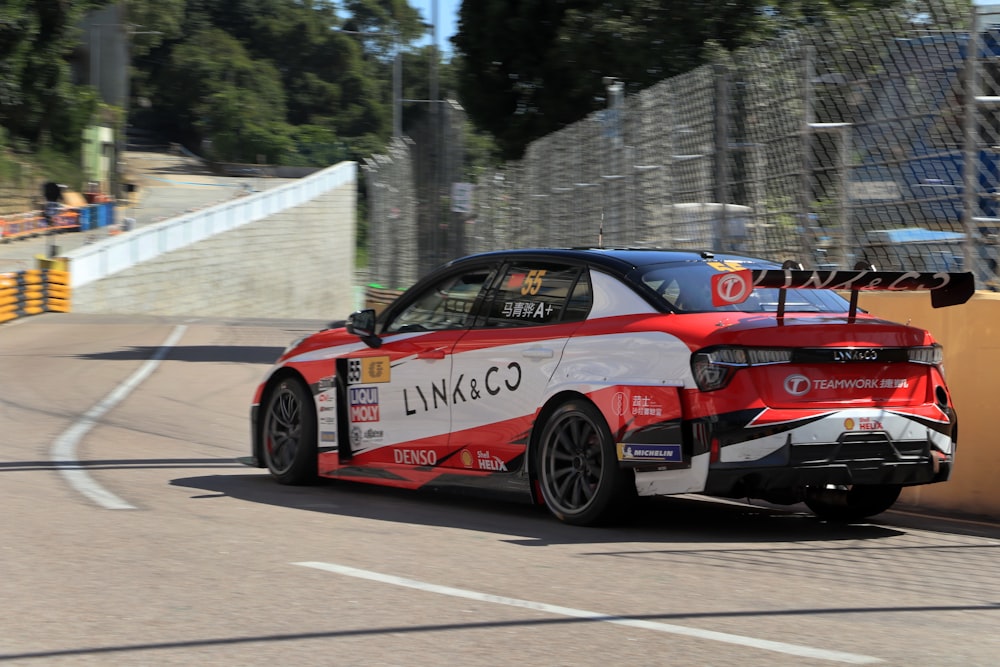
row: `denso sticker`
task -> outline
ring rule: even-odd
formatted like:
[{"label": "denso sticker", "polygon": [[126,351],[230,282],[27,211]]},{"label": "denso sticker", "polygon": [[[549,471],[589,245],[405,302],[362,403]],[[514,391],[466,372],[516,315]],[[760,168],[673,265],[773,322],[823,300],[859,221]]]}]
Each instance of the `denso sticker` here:
[{"label": "denso sticker", "polygon": [[624,462],[634,461],[673,462],[682,462],[681,444],[645,444],[617,443],[618,459]]},{"label": "denso sticker", "polygon": [[408,465],[431,466],[436,465],[437,461],[437,454],[434,450],[398,449],[394,449],[393,454],[395,463]]}]

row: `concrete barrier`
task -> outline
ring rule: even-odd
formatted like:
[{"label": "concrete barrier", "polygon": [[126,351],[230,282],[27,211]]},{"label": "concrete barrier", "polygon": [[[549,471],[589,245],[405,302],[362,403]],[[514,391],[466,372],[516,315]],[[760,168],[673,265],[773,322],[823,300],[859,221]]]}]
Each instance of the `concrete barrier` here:
[{"label": "concrete barrier", "polygon": [[67,253],[74,286],[74,312],[227,317],[341,319],[360,305],[354,278],[357,182],[355,163],[343,163],[304,179],[122,234]]},{"label": "concrete barrier", "polygon": [[1000,402],[993,394],[1000,379],[1000,293],[978,292],[965,305],[933,310],[927,293],[862,293],[859,302],[861,307],[880,317],[926,329],[944,346],[944,367],[958,415],[959,434],[955,468],[949,482],[905,489],[900,502],[938,511],[995,517],[1000,517],[1000,438],[997,427],[1000,422]]}]

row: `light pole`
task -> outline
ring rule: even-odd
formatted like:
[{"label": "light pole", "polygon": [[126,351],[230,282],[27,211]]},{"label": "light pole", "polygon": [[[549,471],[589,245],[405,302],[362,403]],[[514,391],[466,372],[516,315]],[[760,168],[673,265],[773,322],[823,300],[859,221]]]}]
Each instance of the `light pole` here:
[{"label": "light pole", "polygon": [[[619,155],[623,146],[622,127],[622,111],[624,95],[624,83],[615,77],[605,76],[602,80],[607,92],[607,108],[605,112],[604,134],[608,139],[607,173],[600,175],[605,184],[605,204],[610,203],[606,216],[602,213],[601,236],[603,241],[604,231],[608,232],[613,242],[620,242],[619,233],[619,219],[618,200],[614,182],[624,178],[620,164]],[[603,229],[605,220],[607,224],[607,230]],[[607,195],[607,190],[611,190],[611,196]]]}]

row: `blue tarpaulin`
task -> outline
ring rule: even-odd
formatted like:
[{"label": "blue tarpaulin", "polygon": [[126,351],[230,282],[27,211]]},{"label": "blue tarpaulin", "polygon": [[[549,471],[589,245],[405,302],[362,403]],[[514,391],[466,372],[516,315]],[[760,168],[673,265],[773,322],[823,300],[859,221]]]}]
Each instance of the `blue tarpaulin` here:
[{"label": "blue tarpaulin", "polygon": [[915,227],[897,229],[869,231],[867,235],[871,242],[879,242],[892,244],[911,243],[942,243],[962,241],[966,234],[957,232],[938,231]]}]

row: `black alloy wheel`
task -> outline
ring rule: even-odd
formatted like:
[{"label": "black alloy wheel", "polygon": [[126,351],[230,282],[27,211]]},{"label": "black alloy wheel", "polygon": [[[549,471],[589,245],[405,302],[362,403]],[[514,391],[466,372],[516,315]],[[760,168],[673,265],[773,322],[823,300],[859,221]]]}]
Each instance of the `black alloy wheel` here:
[{"label": "black alloy wheel", "polygon": [[304,385],[297,379],[287,378],[280,381],[271,392],[266,407],[262,432],[262,443],[263,455],[268,469],[273,477],[283,484],[298,485],[314,482],[317,475],[317,446],[315,409],[312,397]]},{"label": "black alloy wheel", "polygon": [[588,401],[578,399],[565,402],[547,419],[539,443],[537,465],[538,478],[544,500],[549,510],[562,521],[576,525],[596,525],[615,519],[635,493],[634,477],[631,472],[620,468],[613,438],[601,413]]}]

